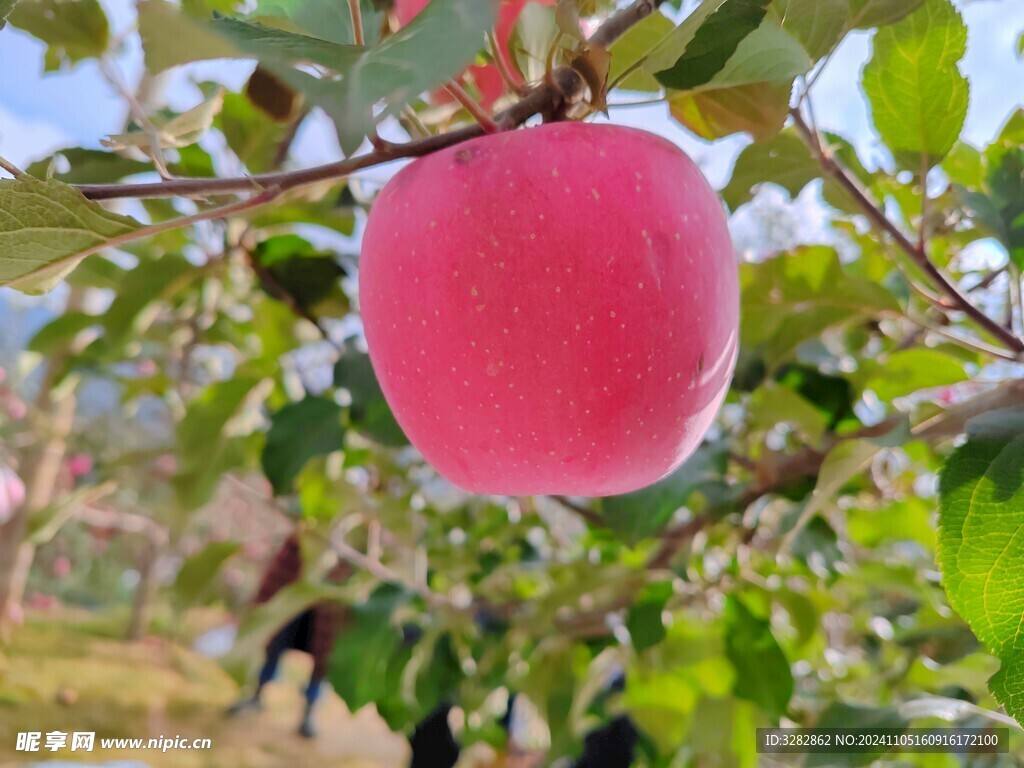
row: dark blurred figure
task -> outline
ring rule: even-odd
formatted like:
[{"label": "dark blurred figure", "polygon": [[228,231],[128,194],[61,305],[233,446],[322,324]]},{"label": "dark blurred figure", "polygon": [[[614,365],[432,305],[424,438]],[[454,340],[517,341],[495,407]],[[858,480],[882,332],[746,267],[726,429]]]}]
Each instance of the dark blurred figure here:
[{"label": "dark blurred figure", "polygon": [[[248,710],[260,708],[263,689],[276,675],[281,657],[290,649],[307,653],[313,658],[313,669],[305,691],[305,706],[299,729],[301,735],[308,738],[316,736],[311,713],[320,694],[328,663],[337,634],[344,624],[348,609],[346,605],[336,602],[325,602],[314,606],[293,618],[273,636],[266,647],[266,654],[253,695],[234,704],[228,711],[228,715],[236,715]],[[293,533],[286,540],[269,564],[253,602],[257,605],[267,603],[280,591],[300,578],[302,573],[301,549],[298,535]],[[352,568],[347,562],[340,561],[327,578],[334,583],[343,583],[351,576]]]},{"label": "dark blurred figure", "polygon": [[[615,718],[605,725],[588,733],[584,741],[583,753],[573,764],[574,768],[630,768],[634,762],[639,733],[629,717],[624,715]],[[412,751],[411,768],[453,768],[459,758],[460,748],[449,726],[448,716],[452,708],[451,703],[442,703],[417,725],[410,740]],[[500,723],[507,731],[511,724],[511,715],[515,697],[514,693],[510,698],[508,710]]]}]

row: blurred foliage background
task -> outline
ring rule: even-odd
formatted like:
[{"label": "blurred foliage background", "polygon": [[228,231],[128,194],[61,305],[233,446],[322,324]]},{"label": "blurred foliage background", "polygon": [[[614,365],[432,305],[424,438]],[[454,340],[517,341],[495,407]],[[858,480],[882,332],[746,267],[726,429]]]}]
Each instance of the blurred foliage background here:
[{"label": "blurred foliage background", "polygon": [[[140,1],[128,26],[114,26],[98,0],[0,0],[0,47],[19,30],[45,42],[45,78],[93,65],[124,105],[124,131],[85,147],[66,146],[0,181],[0,284],[47,297],[29,299],[4,289],[0,424],[0,757],[16,761],[14,732],[88,727],[105,735],[214,734],[214,751],[174,765],[267,765],[316,757],[392,765],[405,759],[400,737],[443,697],[455,696],[465,714],[459,737],[484,764],[500,764],[509,742],[499,724],[508,691],[520,692],[532,710],[514,745],[551,761],[577,753],[589,727],[626,712],[643,732],[639,760],[646,766],[856,765],[870,756],[756,756],[754,728],[779,724],[1012,727],[1010,755],[888,755],[879,762],[919,766],[1018,765],[1024,752],[1013,718],[1024,716],[1022,665],[1024,421],[1024,112],[1018,106],[983,146],[961,139],[972,86],[959,67],[967,44],[977,47],[952,0],[711,0],[663,3],[606,47],[578,39],[645,3],[526,3],[506,41],[487,40],[494,10],[475,0],[438,0],[400,31],[386,2],[362,1],[360,36],[342,0]],[[473,497],[446,483],[409,446],[373,377],[355,304],[360,232],[387,170],[388,142],[422,142],[473,123],[474,115],[439,89],[471,64],[494,67],[506,55],[514,76],[535,85],[552,66],[585,69],[590,92],[559,118],[624,120],[632,105],[661,105],[652,130],[685,129],[708,151],[746,137],[720,194],[732,215],[742,282],[741,356],[729,397],[704,445],[680,470],[647,490],[609,499]],[[320,715],[351,735],[312,747],[293,740],[283,698],[260,726],[225,725],[215,718],[259,660],[261,644],[283,620],[322,598],[349,603],[352,620],[332,659],[331,682],[338,696]],[[846,136],[817,129],[813,86],[845,38],[870,35],[870,60],[848,83],[868,101],[879,156],[866,159]],[[290,530],[302,532],[307,576],[258,611],[249,606],[261,570]],[[294,139],[314,121],[331,160],[370,156],[366,171],[303,177]],[[247,175],[275,172],[302,183],[248,198]],[[470,75],[460,78],[466,92],[520,118],[512,89],[490,101]],[[222,84],[203,61],[242,60],[243,82]],[[136,83],[120,72],[121,55],[141,45],[146,68]],[[357,567],[342,587],[322,579],[338,557]],[[987,72],[1006,92],[1021,92],[1016,76]],[[193,73],[189,91],[171,89],[171,73]],[[73,185],[129,184],[122,195]]]}]

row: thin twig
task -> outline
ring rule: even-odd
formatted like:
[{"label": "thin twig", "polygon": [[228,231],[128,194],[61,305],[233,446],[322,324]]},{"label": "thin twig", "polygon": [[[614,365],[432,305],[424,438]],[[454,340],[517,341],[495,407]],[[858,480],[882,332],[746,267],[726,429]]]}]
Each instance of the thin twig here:
[{"label": "thin twig", "polygon": [[597,511],[586,506],[573,501],[565,496],[559,495],[554,495],[549,498],[551,498],[567,509],[576,514],[592,526],[597,527],[607,527],[607,524]]},{"label": "thin twig", "polygon": [[1003,349],[985,343],[977,340],[968,339],[955,335],[948,329],[922,318],[907,315],[908,321],[922,328],[940,335],[955,344],[970,351],[983,354],[1012,362],[1018,362],[1017,357]]},{"label": "thin twig", "polygon": [[307,109],[301,112],[291,123],[282,139],[278,142],[272,162],[272,168],[280,168],[285,162],[298,134],[299,128],[311,112]]},{"label": "thin twig", "polygon": [[808,125],[799,109],[794,108],[790,112],[797,130],[825,172],[835,180],[852,198],[875,227],[887,234],[902,251],[928,276],[933,285],[951,300],[955,308],[965,313],[974,321],[1020,359],[1024,359],[1024,340],[988,316],[970,301],[954,282],[947,276],[892,222],[855,177],[829,152],[824,149],[817,134]]},{"label": "thin twig", "polygon": [[[272,188],[285,191],[319,182],[339,179],[361,170],[400,159],[422,156],[483,135],[483,127],[471,125],[442,134],[398,145],[391,144],[383,145],[366,154],[341,161],[300,170],[241,177],[213,178],[180,178],[160,183],[97,185],[81,185],[77,187],[87,198],[98,200],[129,198],[180,197],[202,197]],[[584,92],[585,84],[578,74],[569,67],[560,67],[541,83],[527,92],[521,100],[496,115],[495,122],[503,126],[519,126],[535,115],[554,113],[564,102],[572,100]],[[637,0],[613,15],[590,37],[590,44],[608,47],[631,27],[654,12],[666,0]]]},{"label": "thin twig", "polygon": [[475,100],[455,80],[450,80],[445,84],[445,88],[470,114],[482,128],[485,134],[499,133],[501,129],[488,112]]},{"label": "thin twig", "polygon": [[407,579],[377,560],[368,557],[346,543],[335,538],[331,542],[332,548],[337,555],[349,563],[366,571],[379,580],[401,586],[413,593],[421,596],[429,603],[436,607],[451,607],[451,603],[446,597],[411,579]]}]

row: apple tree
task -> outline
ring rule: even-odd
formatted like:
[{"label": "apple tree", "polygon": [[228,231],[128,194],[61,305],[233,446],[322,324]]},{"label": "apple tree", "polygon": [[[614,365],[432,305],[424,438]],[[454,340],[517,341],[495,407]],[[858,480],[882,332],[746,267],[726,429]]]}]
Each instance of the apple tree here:
[{"label": "apple tree", "polygon": [[[96,0],[0,0],[0,19],[47,44],[46,69],[60,71],[92,59],[128,106],[125,130],[94,147],[68,147],[23,169],[0,157],[0,284],[30,295],[61,289],[68,304],[29,344],[44,377],[27,412],[0,421],[5,505],[0,511],[0,618],[19,600],[35,532],[62,507],[51,464],[77,441],[74,391],[91,378],[116,383],[126,415],[149,409],[166,429],[141,447],[110,436],[88,484],[158,521],[160,546],[177,546],[201,510],[231,494],[255,494],[301,521],[311,575],[247,618],[232,667],[239,672],[277,621],[324,597],[349,602],[352,621],[334,656],[333,684],[352,709],[373,703],[393,728],[406,730],[442,698],[456,698],[467,714],[463,740],[504,744],[496,691],[522,693],[543,725],[531,738],[552,759],[573,753],[592,724],[624,712],[640,727],[645,765],[755,764],[753,728],[777,724],[995,724],[1024,719],[1022,533],[1024,522],[1024,111],[1015,111],[985,147],[961,139],[971,92],[961,68],[969,32],[953,0],[560,0],[553,2],[274,0],[139,0],[135,28],[115,31]],[[815,83],[848,36],[870,37],[869,62],[848,87],[865,98],[883,157],[866,159],[847,136],[819,129]],[[722,215],[753,210],[773,186],[824,214],[826,236],[732,253]],[[652,159],[643,134],[610,126],[635,103],[662,105],[655,130],[682,129],[707,142],[744,137],[719,201],[679,149]],[[189,109],[169,110],[162,89],[168,78],[220,59],[250,62],[240,89],[193,77]],[[337,134],[327,163],[300,165],[294,148],[316,120]],[[118,65],[127,38],[141,41],[145,70],[138,87],[127,83]],[[349,584],[328,586],[316,577],[325,552],[357,566]],[[233,548],[203,550],[185,571],[214,581]],[[457,274],[481,259],[488,270],[477,284]],[[648,474],[623,469],[630,456],[656,461]],[[485,172],[463,172],[487,152]],[[28,491],[10,492],[15,469]],[[618,471],[639,482],[604,482]],[[381,192],[381,178],[407,165]]]}]

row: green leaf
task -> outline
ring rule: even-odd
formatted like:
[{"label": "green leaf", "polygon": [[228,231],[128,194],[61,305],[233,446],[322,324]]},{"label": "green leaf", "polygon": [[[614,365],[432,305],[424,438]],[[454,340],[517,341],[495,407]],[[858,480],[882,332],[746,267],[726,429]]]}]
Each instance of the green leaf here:
[{"label": "green leaf", "polygon": [[8,17],[14,9],[17,4],[18,0],[0,0],[0,29],[3,29],[6,25]]},{"label": "green leaf", "polygon": [[917,173],[937,163],[950,151],[962,131],[968,104],[969,85],[957,67],[966,50],[967,30],[960,16],[949,0],[927,0],[921,8],[894,25],[881,28],[875,35],[872,56],[863,72],[863,85],[869,100],[875,125],[883,139],[900,162]]},{"label": "green leaf", "polygon": [[[901,733],[910,724],[901,717],[896,709],[860,706],[838,701],[830,704],[816,721],[815,727],[823,729],[832,728],[891,729]],[[808,754],[804,762],[806,768],[829,768],[833,766],[861,766],[879,761],[878,753],[830,753],[828,754]]]},{"label": "green leaf", "polygon": [[[45,42],[49,46],[45,58],[46,70],[57,69],[60,65],[102,55],[107,49],[109,42],[109,25],[103,8],[97,0],[21,0],[15,8],[13,4],[7,8],[9,22]],[[0,3],[0,19],[4,18],[2,1]]]},{"label": "green leaf", "polygon": [[676,119],[702,137],[712,139],[742,131],[748,132],[757,139],[768,137],[780,130],[788,113],[790,94],[794,78],[810,69],[811,60],[799,42],[767,17],[759,27],[740,42],[735,52],[715,76],[696,89],[671,93],[669,99],[670,111]]},{"label": "green leaf", "polygon": [[263,62],[280,64],[301,63],[316,64],[342,74],[366,52],[365,47],[337,43],[241,20],[220,17],[213,22],[213,29],[230,41],[239,50]]},{"label": "green leaf", "polygon": [[154,320],[156,303],[191,285],[195,281],[196,266],[179,254],[167,254],[160,258],[140,262],[138,266],[127,272],[112,303],[102,317],[102,324],[105,330],[102,342],[109,349],[143,333]]},{"label": "green leaf", "polygon": [[819,337],[826,329],[859,319],[863,320],[900,311],[899,305],[889,291],[876,283],[846,275],[835,252],[825,247],[803,248],[757,264],[748,264],[741,267],[741,283],[744,312],[741,321],[741,340],[752,349],[757,349],[770,369],[790,359],[802,343]]},{"label": "green leaf", "polygon": [[[640,61],[673,31],[675,27],[667,17],[660,13],[654,13],[629,29],[611,48],[611,61],[608,82],[615,82],[628,69],[635,66]],[[660,90],[661,86],[653,76],[643,67],[638,67],[617,86],[629,90],[645,92],[655,92]]]},{"label": "green leaf", "polygon": [[734,692],[737,697],[754,702],[775,717],[784,715],[793,692],[793,679],[788,660],[774,637],[768,620],[757,616],[736,596],[731,595],[726,598],[724,615],[726,631],[725,638],[726,655],[736,670]]},{"label": "green leaf", "polygon": [[[297,235],[283,235],[270,238],[260,243],[253,254],[256,261],[264,270],[269,283],[262,285],[268,294],[279,299],[281,288],[287,293],[288,301],[293,301],[302,309],[311,310],[319,305],[329,303],[333,316],[345,315],[350,307],[340,286],[340,278],[346,274],[345,269],[335,261],[333,253],[316,251],[310,243]],[[321,316],[325,313],[319,310],[316,314]]]},{"label": "green leaf", "polygon": [[840,442],[828,452],[821,466],[813,492],[790,529],[785,534],[780,550],[791,549],[808,524],[830,503],[848,482],[863,472],[880,449],[878,444],[860,439],[848,439]]},{"label": "green leaf", "polygon": [[173,67],[193,62],[214,59],[243,57],[242,53],[225,38],[214,31],[209,25],[203,24],[180,11],[178,6],[165,0],[142,0],[137,7],[139,31],[142,39],[147,70],[154,74]]},{"label": "green leaf", "polygon": [[864,361],[868,372],[865,388],[870,389],[883,400],[888,401],[911,394],[920,390],[951,384],[966,380],[968,376],[961,362],[955,358],[936,350],[922,348],[897,351],[880,364]]},{"label": "green leaf", "polygon": [[740,42],[756,29],[765,17],[769,0],[725,0],[698,28],[680,56],[671,67],[655,72],[655,77],[662,85],[679,90],[689,90],[708,83],[726,64],[735,53]]},{"label": "green leaf", "polygon": [[694,494],[699,493],[715,501],[721,500],[725,487],[723,482],[727,463],[727,449],[721,444],[707,443],[702,446],[676,470],[655,484],[631,493],[599,499],[596,503],[602,517],[612,530],[633,537],[642,537],[654,535],[669,522],[677,511],[688,504]]},{"label": "green leaf", "polygon": [[788,114],[791,84],[756,83],[747,85],[719,88],[708,88],[694,92],[683,92],[671,95],[669,101],[671,114],[683,125],[702,138],[712,140],[746,131],[757,140],[769,137],[781,129]]},{"label": "green leaf", "polygon": [[228,430],[230,424],[240,413],[263,379],[242,375],[232,379],[211,384],[195,399],[189,403],[184,417],[178,425],[176,453],[178,458],[178,472],[172,481],[181,504],[186,509],[198,509],[210,500],[223,473],[239,464],[242,459],[239,442]]},{"label": "green leaf", "polygon": [[[255,11],[259,17],[276,17],[275,22],[286,19],[299,31],[337,44],[350,44],[354,42],[351,19],[347,0],[340,2],[333,2],[329,0],[258,0]],[[383,21],[382,14],[374,7],[384,5],[373,0],[361,0],[361,6],[364,30],[368,44],[373,44]],[[268,18],[264,20],[269,23],[272,19]]]},{"label": "green leaf", "polygon": [[345,78],[340,82],[318,79],[299,71],[275,72],[286,84],[306,94],[334,120],[343,150],[353,152],[374,126],[373,106],[384,101],[390,113],[395,111],[425,92],[460,74],[482,48],[485,34],[495,23],[495,6],[476,0],[434,0],[407,25],[367,51],[351,64]]},{"label": "green leaf", "polygon": [[667,635],[662,616],[667,602],[673,593],[672,582],[664,581],[646,585],[630,608],[627,616],[626,623],[633,645],[637,652],[641,652],[660,643]]},{"label": "green leaf", "polygon": [[657,72],[669,69],[684,55],[687,48],[703,24],[725,4],[726,0],[704,0],[667,36],[649,52],[644,63],[644,69],[653,76]]},{"label": "green leaf", "polygon": [[178,572],[173,585],[173,591],[177,604],[183,608],[195,606],[208,594],[215,579],[223,564],[241,548],[239,543],[231,541],[215,541],[209,543],[202,550],[185,560]]},{"label": "green leaf", "polygon": [[737,158],[730,181],[720,193],[731,210],[735,211],[739,206],[748,201],[759,184],[768,182],[777,184],[786,189],[794,199],[808,183],[821,175],[820,167],[814,160],[804,142],[792,132],[782,132],[767,140],[756,142],[745,148]]},{"label": "green leaf", "polygon": [[[225,93],[224,89],[218,89],[214,96],[191,109],[172,118],[164,123],[154,122],[156,130],[156,138],[161,147],[182,148],[197,143],[213,124],[214,118],[222,109]],[[128,133],[109,136],[100,142],[106,147],[118,150],[122,150],[132,147],[150,148],[155,138],[147,131],[134,131]]]},{"label": "green leaf", "polygon": [[1019,146],[1005,146],[995,145],[986,152],[986,163],[989,169],[986,184],[989,190],[989,199],[998,216],[1001,225],[997,236],[1006,248],[1013,263],[1020,269],[1024,269],[1024,149]]},{"label": "green leaf", "polygon": [[343,447],[344,432],[341,407],[331,400],[319,397],[308,396],[300,402],[289,404],[274,414],[262,454],[263,471],[277,495],[291,492],[294,480],[308,460],[316,456],[329,454]]},{"label": "green leaf", "polygon": [[[154,171],[151,163],[138,161],[115,153],[79,148],[70,148],[57,151],[53,157],[63,157],[70,166],[69,170],[62,172],[55,172],[52,177],[67,184],[91,184],[114,183],[128,176]],[[54,158],[37,161],[27,167],[27,172],[40,179],[45,180]]]},{"label": "green leaf", "polygon": [[792,389],[770,381],[755,391],[751,399],[748,415],[751,431],[765,431],[773,428],[780,424],[789,424],[797,427],[811,443],[816,444],[820,441],[828,425],[828,419],[824,413]]},{"label": "green leaf", "polygon": [[1024,601],[1024,576],[1019,565],[1024,558],[1024,411],[993,412],[984,423],[969,426],[969,439],[950,456],[940,474],[940,504],[938,559],[950,605],[965,619],[978,638],[1002,663],[999,671],[989,682],[992,692],[1012,717],[1024,722],[1024,688],[1019,684],[1024,672],[1024,635],[1020,630]]},{"label": "green leaf", "polygon": [[336,364],[334,371],[334,385],[350,392],[352,400],[349,413],[349,420],[356,430],[384,445],[393,446],[408,445],[408,440],[399,426],[384,397],[368,355],[349,346]]},{"label": "green leaf", "polygon": [[0,180],[0,286],[8,286],[26,293],[43,293],[51,289],[86,257],[101,250],[113,241],[137,231],[142,226],[133,219],[110,212],[97,203],[88,200],[72,187],[54,180],[42,181],[29,176],[23,176],[15,180]]},{"label": "green leaf", "polygon": [[925,0],[849,0],[851,15],[850,27],[854,29],[870,29],[883,26],[897,22],[922,6]]},{"label": "green leaf", "polygon": [[816,61],[830,52],[847,32],[851,21],[851,13],[849,0],[773,0],[773,10],[779,19],[781,26],[799,41],[812,59]]},{"label": "green leaf", "polygon": [[345,641],[336,643],[329,665],[328,681],[353,713],[368,704],[376,704],[378,711],[391,727],[401,730],[408,726],[408,707],[402,697],[402,684],[403,672],[412,655],[412,645],[403,644],[401,628],[393,622],[392,616],[409,602],[409,595],[396,587],[384,584],[378,587],[364,603],[354,606],[351,624],[345,635]]},{"label": "green leaf", "polygon": [[43,355],[49,354],[54,350],[67,345],[83,330],[95,326],[100,322],[100,318],[80,312],[67,312],[52,320],[37,331],[26,346],[27,350]]},{"label": "green leaf", "polygon": [[248,98],[240,94],[227,94],[222,109],[214,124],[223,134],[230,148],[250,172],[259,173],[270,171],[274,163],[277,150],[288,129],[286,125],[275,122],[252,104]]}]

